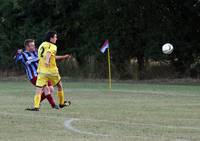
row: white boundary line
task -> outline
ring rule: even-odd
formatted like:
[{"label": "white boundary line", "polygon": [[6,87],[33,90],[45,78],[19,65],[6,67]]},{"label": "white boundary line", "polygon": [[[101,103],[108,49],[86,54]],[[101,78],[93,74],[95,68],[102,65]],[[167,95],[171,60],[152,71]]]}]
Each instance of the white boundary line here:
[{"label": "white boundary line", "polygon": [[[152,126],[165,128],[178,129],[176,128],[187,129],[196,130],[200,130],[200,128],[191,127],[187,127],[181,126],[183,127],[169,126],[161,125],[157,124],[153,124],[137,123],[119,122],[115,121],[105,120],[99,120],[89,119],[73,118],[69,118],[56,116],[44,115],[39,115],[35,114],[35,112],[31,114],[24,114],[16,113],[0,112],[0,115],[18,116],[21,117],[32,117],[49,118],[58,119],[56,118],[63,119],[64,121],[64,127],[69,130],[74,132],[77,133],[85,135],[99,136],[102,137],[115,137],[114,135],[104,134],[95,133],[82,130],[80,130],[72,126],[72,123],[76,121],[82,121],[99,122],[104,122],[116,124],[120,124],[132,126],[136,125],[143,126]],[[130,136],[121,136],[119,137],[140,138],[147,138],[147,139],[155,137],[163,138],[164,139],[168,137],[166,136],[153,135],[147,136],[149,135],[143,136],[132,135]]]},{"label": "white boundary line", "polygon": [[[127,125],[149,125],[153,126],[157,125],[155,126],[160,127],[175,128],[177,127],[171,126],[164,126],[153,124],[148,124],[132,123],[120,122],[105,120],[100,120],[86,119],[70,118],[72,119],[65,120],[64,124],[65,128],[76,133],[87,135],[97,136],[106,137],[119,137],[117,136],[106,134],[99,134],[91,132],[83,131],[85,130],[80,130],[72,126],[72,123],[76,121],[83,121],[98,122],[102,122],[115,123]],[[174,137],[169,137],[167,138],[167,136],[151,135],[147,136],[149,135],[143,136],[137,135],[133,135],[127,136],[129,135],[126,135],[122,136],[118,136],[124,138],[125,138],[129,137],[127,138],[144,138],[146,139],[158,137],[161,139],[167,139],[172,138]],[[178,141],[189,141],[191,140],[183,139],[184,140],[180,139],[180,140],[177,137],[176,141],[178,140]],[[200,130],[200,128],[193,128],[196,129]]]},{"label": "white boundary line", "polygon": [[168,93],[160,91],[148,91],[150,90],[145,91],[137,90],[139,91],[135,90],[131,90],[117,89],[107,90],[109,89],[92,89],[83,88],[79,89],[64,89],[65,92],[118,92],[127,93],[142,94],[151,94],[155,95],[170,96],[180,96],[191,97],[195,97],[200,95],[195,94],[191,95],[193,94],[185,94],[174,92],[173,91]]},{"label": "white boundary line", "polygon": [[116,136],[107,134],[99,134],[91,132],[83,131],[85,130],[80,130],[72,126],[72,123],[76,121],[87,120],[95,122],[94,121],[98,122],[96,121],[102,121],[100,120],[84,119],[70,118],[72,119],[65,120],[64,124],[65,128],[76,133],[78,133],[84,135],[88,135],[102,137],[118,137],[125,138],[123,137],[136,138],[144,138],[149,139],[151,137],[156,137],[165,138],[167,137],[155,136],[157,135],[152,136],[154,135],[150,136],[139,136],[141,135],[135,136],[137,135],[133,136],[135,135],[127,136],[120,136],[122,135],[118,136],[120,135]]},{"label": "white boundary line", "polygon": [[183,126],[179,126],[167,125],[154,124],[142,123],[136,123],[132,122],[130,123],[123,121],[124,122],[118,121],[102,120],[89,119],[73,118],[60,117],[58,114],[58,116],[42,115],[36,115],[40,113],[30,112],[28,112],[32,114],[28,114],[12,113],[4,112],[0,112],[0,115],[6,115],[15,116],[28,117],[32,117],[36,118],[34,117],[47,118],[55,118],[64,119],[65,121],[73,119],[70,123],[76,121],[82,121],[99,122],[105,122],[115,124],[119,124],[133,126],[139,125],[142,126],[149,126],[162,128],[177,129],[196,130],[200,130],[200,127]]},{"label": "white boundary line", "polygon": [[200,130],[200,126],[198,129],[198,127],[182,126],[177,127],[179,126],[165,125],[156,124],[140,123],[135,123],[133,122],[129,123],[124,121],[122,122],[114,121],[106,120],[102,120],[86,119],[77,119],[75,120],[83,121],[98,122],[103,122],[115,124],[119,124],[131,126],[137,126],[135,125],[145,126],[149,126],[162,128],[177,129],[183,129],[196,130]]},{"label": "white boundary line", "polygon": [[88,135],[96,136],[100,136],[107,137],[111,135],[103,134],[98,134],[90,132],[84,131],[77,129],[72,126],[72,122],[77,121],[79,121],[79,119],[72,118],[68,120],[65,120],[64,124],[65,128],[72,131],[76,133]]}]

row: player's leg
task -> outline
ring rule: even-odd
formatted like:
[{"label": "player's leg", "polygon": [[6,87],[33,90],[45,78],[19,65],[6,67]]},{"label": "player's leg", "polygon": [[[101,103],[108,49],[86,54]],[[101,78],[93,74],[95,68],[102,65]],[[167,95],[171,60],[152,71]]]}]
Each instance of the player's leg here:
[{"label": "player's leg", "polygon": [[[48,89],[45,94],[45,90],[43,90],[41,97],[40,103],[45,99],[47,99],[50,104],[52,108],[56,108],[56,110],[58,106],[56,105],[54,100],[51,94],[51,91],[53,90],[48,91]],[[35,87],[36,85],[37,77],[33,77],[33,80],[32,78],[31,82]],[[48,82],[48,86],[52,86],[51,82]],[[53,88],[54,87],[50,88],[53,89]]]},{"label": "player's leg", "polygon": [[46,97],[52,108],[59,109],[59,108],[55,103],[54,98],[53,100],[52,94],[54,90],[55,89],[51,86],[47,86],[44,88],[44,92]]},{"label": "player's leg", "polygon": [[62,83],[60,80],[57,85],[57,89],[58,89],[57,95],[59,100],[59,104],[62,105],[64,104],[64,93],[62,85]]},{"label": "player's leg", "polygon": [[48,81],[48,78],[43,75],[38,74],[38,75],[36,83],[36,90],[34,98],[34,110],[32,111],[39,111],[40,105],[41,96],[43,92],[43,89],[46,85]]},{"label": "player's leg", "polygon": [[72,103],[68,100],[69,101],[65,101],[64,92],[63,88],[62,83],[60,80],[57,84],[58,92],[57,93],[59,101],[59,107],[62,108],[66,106],[72,105],[70,104]]},{"label": "player's leg", "polygon": [[[35,86],[36,86],[37,76],[35,76],[29,81]],[[41,96],[40,104],[46,97],[44,91]]]},{"label": "player's leg", "polygon": [[46,96],[44,92],[43,92],[41,96],[40,104],[44,99],[46,99]]},{"label": "player's leg", "polygon": [[43,88],[42,87],[40,88],[41,87],[36,87],[36,90],[34,98],[34,108],[28,108],[25,110],[32,111],[39,111],[40,105],[40,103],[42,91]]},{"label": "player's leg", "polygon": [[63,88],[60,75],[58,74],[50,77],[49,78],[54,86],[56,85],[58,90],[57,94],[59,102],[59,107],[62,108],[66,106],[68,106],[72,103],[69,101],[65,101]]},{"label": "player's leg", "polygon": [[34,106],[35,110],[39,110],[40,106],[41,94],[42,96],[43,88],[42,87],[38,87],[37,86],[36,91],[34,98]]}]

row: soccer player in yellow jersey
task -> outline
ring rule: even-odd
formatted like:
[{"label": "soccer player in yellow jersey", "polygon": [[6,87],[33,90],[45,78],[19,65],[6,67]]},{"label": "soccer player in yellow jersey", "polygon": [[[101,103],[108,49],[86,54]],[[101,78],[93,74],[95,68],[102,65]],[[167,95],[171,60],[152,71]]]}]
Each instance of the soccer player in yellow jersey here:
[{"label": "soccer player in yellow jersey", "polygon": [[[58,95],[59,103],[59,107],[62,108],[67,105],[66,104],[64,98],[64,93],[62,85],[61,78],[59,74],[58,67],[57,69],[56,59],[62,59],[71,58],[71,56],[67,54],[63,56],[56,56],[57,48],[56,44],[55,46],[57,39],[57,33],[53,31],[51,31],[47,33],[45,41],[40,46],[38,50],[38,56],[39,60],[38,67],[37,72],[38,70],[38,76],[36,84],[36,93],[34,99],[34,108],[30,110],[33,111],[39,111],[40,101],[43,87],[44,87],[47,85],[48,81],[51,81],[53,85],[53,86],[57,86],[58,90],[57,95]],[[70,101],[68,104],[70,105]]]}]

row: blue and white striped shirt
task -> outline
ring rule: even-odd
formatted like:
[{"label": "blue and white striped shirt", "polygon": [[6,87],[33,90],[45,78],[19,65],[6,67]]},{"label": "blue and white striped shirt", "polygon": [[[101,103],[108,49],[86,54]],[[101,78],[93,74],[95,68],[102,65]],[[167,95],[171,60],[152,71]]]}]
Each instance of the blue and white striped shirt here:
[{"label": "blue and white striped shirt", "polygon": [[25,51],[21,53],[16,55],[15,62],[21,62],[23,65],[26,72],[26,74],[29,80],[31,80],[35,77],[37,77],[38,60],[38,55],[37,51],[31,52]]}]

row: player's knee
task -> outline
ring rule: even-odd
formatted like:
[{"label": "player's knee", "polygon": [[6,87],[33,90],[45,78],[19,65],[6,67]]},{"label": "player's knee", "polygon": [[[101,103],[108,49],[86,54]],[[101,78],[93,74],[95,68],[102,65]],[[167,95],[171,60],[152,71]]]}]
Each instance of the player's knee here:
[{"label": "player's knee", "polygon": [[58,91],[61,91],[63,89],[61,80],[57,85]]},{"label": "player's knee", "polygon": [[42,88],[37,87],[36,91],[36,95],[41,95],[43,91],[42,92]]},{"label": "player's knee", "polygon": [[44,86],[44,91],[45,95],[49,95],[50,93],[50,89],[47,85],[45,88]]},{"label": "player's knee", "polygon": [[49,86],[50,92],[50,94],[53,94],[54,90],[53,86]]}]

